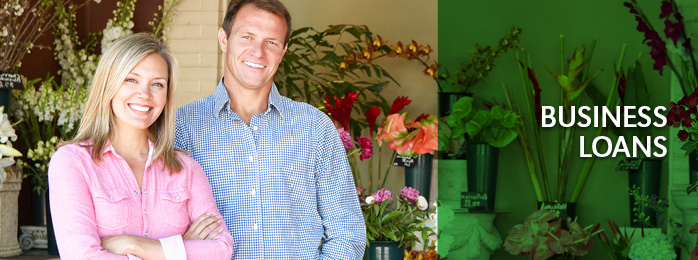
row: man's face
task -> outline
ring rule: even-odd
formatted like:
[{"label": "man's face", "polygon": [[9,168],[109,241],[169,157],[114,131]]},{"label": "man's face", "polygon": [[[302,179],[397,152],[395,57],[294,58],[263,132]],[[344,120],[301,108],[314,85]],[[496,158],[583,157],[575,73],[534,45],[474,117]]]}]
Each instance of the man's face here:
[{"label": "man's face", "polygon": [[219,31],[218,36],[220,48],[225,54],[225,68],[224,75],[226,80],[231,79],[234,86],[226,87],[241,87],[247,89],[261,89],[270,87],[275,73],[286,50],[284,42],[286,34],[286,23],[283,17],[257,8],[251,5],[246,5],[239,10],[233,23],[229,37],[227,37],[222,27]]}]

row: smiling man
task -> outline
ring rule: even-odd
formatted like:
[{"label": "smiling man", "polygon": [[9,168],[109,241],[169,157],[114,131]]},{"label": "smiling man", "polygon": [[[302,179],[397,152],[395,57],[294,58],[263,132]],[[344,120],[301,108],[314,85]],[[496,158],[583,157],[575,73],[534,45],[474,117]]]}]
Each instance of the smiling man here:
[{"label": "smiling man", "polygon": [[229,4],[222,26],[218,33],[218,43],[225,56],[224,76],[219,82],[213,95],[184,106],[177,111],[175,147],[188,151],[202,166],[211,184],[216,202],[234,239],[234,253],[236,259],[361,259],[365,249],[365,227],[346,155],[337,132],[329,117],[311,105],[293,101],[280,95],[272,79],[286,51],[290,33],[290,14],[278,0],[233,0]]}]

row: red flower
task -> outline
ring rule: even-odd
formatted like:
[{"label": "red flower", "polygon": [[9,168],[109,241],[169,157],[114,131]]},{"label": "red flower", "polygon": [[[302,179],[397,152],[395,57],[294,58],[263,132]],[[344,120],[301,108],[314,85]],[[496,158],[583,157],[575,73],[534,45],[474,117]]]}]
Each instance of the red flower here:
[{"label": "red flower", "polygon": [[343,97],[345,98],[340,98],[336,96],[333,96],[334,100],[334,106],[330,102],[329,96],[326,94],[324,98],[325,100],[325,107],[331,116],[333,120],[340,124],[344,129],[349,129],[350,116],[352,111],[354,101],[357,99],[358,95],[354,92],[350,92]]},{"label": "red flower", "polygon": [[668,1],[663,1],[661,6],[661,10],[660,17],[662,19],[668,16],[673,13],[673,9],[671,3]]},{"label": "red flower", "polygon": [[681,130],[678,132],[678,136],[681,141],[686,141],[686,139],[687,139],[689,135],[687,131],[683,130]]},{"label": "red flower", "polygon": [[394,114],[398,112],[404,108],[405,106],[410,104],[412,100],[409,100],[407,96],[399,96],[394,100],[390,109],[387,115]]},{"label": "red flower", "polygon": [[369,132],[371,139],[374,132],[376,119],[380,113],[380,108],[375,105],[373,107],[369,109],[366,113],[366,119],[369,126]]},{"label": "red flower", "polygon": [[671,39],[674,43],[675,47],[676,45],[678,40],[681,36],[683,34],[684,28],[682,24],[678,22],[677,23],[673,23],[673,22],[667,19],[666,21],[665,19],[665,28],[664,32],[667,38]]},{"label": "red flower", "polygon": [[422,114],[416,118],[415,121],[415,122],[419,122],[423,119],[427,119],[429,116],[429,114]]},{"label": "red flower", "polygon": [[530,68],[528,68],[528,76],[534,88],[534,100],[536,112],[536,116],[537,122],[541,122],[542,109],[541,98],[541,91],[537,77],[534,71]]},{"label": "red flower", "polygon": [[372,142],[370,138],[364,137],[357,137],[357,139],[363,152],[362,153],[359,157],[361,161],[362,161],[369,158],[373,156],[373,151]]}]

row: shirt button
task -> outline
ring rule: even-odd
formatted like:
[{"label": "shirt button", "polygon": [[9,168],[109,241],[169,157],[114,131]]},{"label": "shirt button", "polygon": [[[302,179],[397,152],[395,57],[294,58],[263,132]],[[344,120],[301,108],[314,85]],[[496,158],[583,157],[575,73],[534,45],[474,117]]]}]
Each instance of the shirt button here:
[{"label": "shirt button", "polygon": [[254,161],[254,156],[250,155],[252,156],[249,156],[249,161],[252,162]]},{"label": "shirt button", "polygon": [[134,191],[135,194],[138,194],[138,191]]},{"label": "shirt button", "polygon": [[114,198],[111,194],[109,197],[109,199],[113,199]]},{"label": "shirt button", "polygon": [[252,127],[254,131],[257,131],[258,129],[258,127],[256,126],[254,126]]},{"label": "shirt button", "polygon": [[144,236],[145,234],[146,238],[148,236],[148,232],[145,232]]},{"label": "shirt button", "polygon": [[256,192],[254,189],[252,190],[251,191],[251,195],[254,196],[255,196]]},{"label": "shirt button", "polygon": [[180,198],[180,196],[176,196],[176,199],[179,200]]},{"label": "shirt button", "polygon": [[144,194],[148,194],[147,190],[144,190],[143,192]]},{"label": "shirt button", "polygon": [[146,214],[147,216],[148,212],[147,209],[146,211],[145,209],[144,214]]},{"label": "shirt button", "polygon": [[254,224],[254,228],[253,226],[254,230],[256,230],[258,229],[258,225],[256,224]]}]

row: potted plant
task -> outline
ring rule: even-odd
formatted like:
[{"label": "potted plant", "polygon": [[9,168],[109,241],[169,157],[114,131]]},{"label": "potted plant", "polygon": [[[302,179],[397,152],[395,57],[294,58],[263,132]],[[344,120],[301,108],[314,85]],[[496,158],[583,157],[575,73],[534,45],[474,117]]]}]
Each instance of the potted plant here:
[{"label": "potted plant", "polygon": [[8,115],[3,112],[4,107],[0,107],[0,207],[4,209],[0,213],[0,257],[6,257],[20,255],[22,251],[19,246],[17,238],[18,215],[18,197],[22,181],[21,174],[21,170],[16,167],[11,167],[15,164],[14,157],[23,156],[20,152],[13,148],[10,141],[16,141],[17,137],[12,125],[9,120]]},{"label": "potted plant", "polygon": [[[368,246],[366,254],[369,260],[402,260],[412,246],[418,241],[422,241],[424,246],[423,251],[435,248],[428,246],[427,239],[434,234],[433,229],[424,225],[428,222],[434,220],[427,201],[418,191],[410,187],[405,187],[400,192],[399,198],[395,198],[390,190],[381,189],[368,196],[359,195],[362,210],[366,222]],[[418,231],[421,237],[415,236]]]}]

